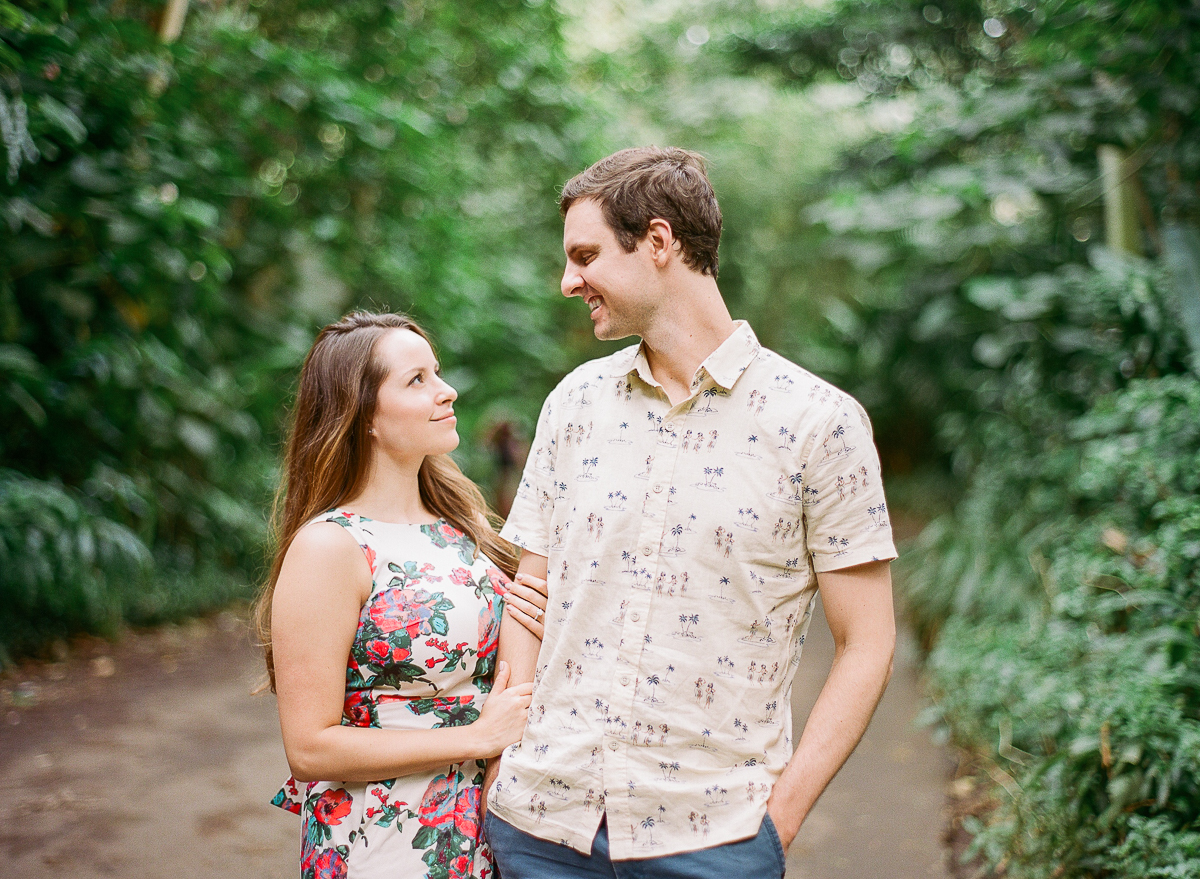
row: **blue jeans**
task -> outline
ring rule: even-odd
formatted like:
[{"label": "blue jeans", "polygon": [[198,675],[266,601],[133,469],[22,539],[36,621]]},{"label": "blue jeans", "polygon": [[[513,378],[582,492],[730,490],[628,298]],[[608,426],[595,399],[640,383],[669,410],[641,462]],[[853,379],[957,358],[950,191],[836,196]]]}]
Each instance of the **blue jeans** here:
[{"label": "blue jeans", "polygon": [[765,817],[757,835],[752,838],[693,851],[651,858],[615,861],[610,859],[606,821],[602,821],[593,842],[591,855],[584,855],[565,845],[540,839],[521,831],[488,812],[484,822],[484,834],[493,851],[501,879],[562,879],[566,877],[616,879],[714,879],[783,877],[785,870],[785,856],[779,836],[769,816]]}]

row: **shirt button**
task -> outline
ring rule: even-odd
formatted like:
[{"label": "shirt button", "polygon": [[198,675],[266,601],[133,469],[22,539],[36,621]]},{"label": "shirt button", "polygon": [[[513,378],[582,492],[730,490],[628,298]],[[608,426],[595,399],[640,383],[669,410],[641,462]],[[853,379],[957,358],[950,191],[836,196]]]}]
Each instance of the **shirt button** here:
[{"label": "shirt button", "polygon": [[647,545],[642,548],[643,555],[648,556],[652,553],[652,548]]},{"label": "shirt button", "polygon": [[640,621],[640,614],[635,611],[630,614],[631,621],[635,622]]},{"label": "shirt button", "polygon": [[628,686],[629,682],[629,676],[621,676],[620,681],[621,686]]},{"label": "shirt button", "polygon": [[670,431],[674,429],[675,425],[671,422],[667,422],[664,426],[667,431]]},{"label": "shirt button", "polygon": [[609,743],[609,749],[613,751],[618,750],[619,746],[619,741],[614,740]]},{"label": "shirt button", "polygon": [[656,493],[660,493],[664,490],[662,484],[655,484],[653,487],[653,491]]}]

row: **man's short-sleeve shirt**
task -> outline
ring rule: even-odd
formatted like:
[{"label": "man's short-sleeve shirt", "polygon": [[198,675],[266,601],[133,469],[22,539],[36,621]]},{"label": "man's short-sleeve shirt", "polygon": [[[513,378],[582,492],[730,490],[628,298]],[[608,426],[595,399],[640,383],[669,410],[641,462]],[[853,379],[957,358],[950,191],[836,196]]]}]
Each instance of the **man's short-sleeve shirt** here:
[{"label": "man's short-sleeve shirt", "polygon": [[502,536],[548,560],[549,605],[530,718],[523,740],[506,751],[488,804],[500,817],[528,833],[588,852],[601,817],[606,814],[614,859],[657,857],[747,838],[758,832],[772,786],[792,755],[790,692],[817,590],[816,573],[896,557],[869,420],[856,400],[760,345],[749,326],[741,323],[698,369],[688,399],[673,407],[653,377],[640,345],[583,365],[567,376],[545,401],[523,479]]}]

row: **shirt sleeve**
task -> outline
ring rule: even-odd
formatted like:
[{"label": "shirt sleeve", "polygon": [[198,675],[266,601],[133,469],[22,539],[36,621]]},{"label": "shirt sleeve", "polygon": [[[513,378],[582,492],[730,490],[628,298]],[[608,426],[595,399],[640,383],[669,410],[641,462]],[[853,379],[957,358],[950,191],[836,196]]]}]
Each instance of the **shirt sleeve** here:
[{"label": "shirt sleeve", "polygon": [[555,469],[558,445],[556,408],[557,388],[544,401],[539,418],[533,443],[511,509],[500,536],[527,551],[544,556],[549,556],[550,530],[557,490],[555,483]]},{"label": "shirt sleeve", "polygon": [[837,570],[869,562],[896,559],[896,555],[881,478],[880,465],[868,416],[857,400],[847,396],[832,416],[813,437],[803,472],[803,487],[807,546],[816,572]]}]

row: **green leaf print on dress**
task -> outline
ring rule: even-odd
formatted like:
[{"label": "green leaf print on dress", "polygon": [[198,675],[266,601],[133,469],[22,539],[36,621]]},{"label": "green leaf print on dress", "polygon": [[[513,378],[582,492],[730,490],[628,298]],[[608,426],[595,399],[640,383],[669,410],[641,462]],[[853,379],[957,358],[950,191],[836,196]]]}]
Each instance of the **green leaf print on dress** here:
[{"label": "green leaf print on dress", "polygon": [[427,535],[436,546],[444,548],[451,547],[458,551],[461,561],[468,566],[472,565],[476,560],[476,546],[469,536],[453,527],[443,520],[431,524],[420,526],[423,534]]},{"label": "green leaf print on dress", "polygon": [[443,722],[436,724],[433,728],[468,725],[477,720],[480,715],[480,711],[467,701],[454,697],[435,697],[415,700],[408,704],[409,710],[418,715],[434,714]]},{"label": "green leaf print on dress", "polygon": [[429,867],[428,879],[467,879],[471,874],[474,849],[479,839],[480,790],[483,776],[481,771],[468,783],[460,770],[452,774],[436,776],[427,788],[417,814],[422,827],[413,839],[413,847],[426,849],[422,859]]}]

